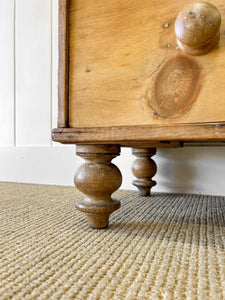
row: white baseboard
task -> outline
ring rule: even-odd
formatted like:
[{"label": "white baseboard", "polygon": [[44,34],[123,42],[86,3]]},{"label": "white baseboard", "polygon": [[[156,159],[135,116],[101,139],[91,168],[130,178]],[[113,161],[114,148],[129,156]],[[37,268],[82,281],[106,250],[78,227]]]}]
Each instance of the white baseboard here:
[{"label": "white baseboard", "polygon": [[[158,167],[157,175],[153,179],[157,181],[157,186],[152,190],[156,192],[191,193],[198,193],[216,195],[225,195],[225,147],[186,147],[188,148],[168,149],[159,149],[154,159]],[[0,180],[4,181],[43,184],[73,186],[73,179],[76,169],[84,161],[75,155],[75,147],[67,145],[58,147],[30,147],[0,148]],[[132,184],[133,176],[131,170],[131,164],[135,158],[131,154],[131,150],[123,148],[120,156],[113,161],[121,170],[123,177],[122,189],[136,189]]]},{"label": "white baseboard", "polygon": [[1,167],[0,176],[0,180],[14,182],[59,185],[73,185],[73,178],[77,164],[79,164],[80,159],[75,156],[75,146],[68,146],[66,147],[27,147],[5,148],[0,148],[0,163]]}]

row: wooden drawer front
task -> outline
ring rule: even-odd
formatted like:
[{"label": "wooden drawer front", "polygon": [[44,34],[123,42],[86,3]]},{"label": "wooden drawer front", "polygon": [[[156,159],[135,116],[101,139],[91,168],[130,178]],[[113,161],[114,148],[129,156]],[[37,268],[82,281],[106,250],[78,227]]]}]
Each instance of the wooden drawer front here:
[{"label": "wooden drawer front", "polygon": [[69,47],[70,51],[69,84],[69,127],[112,126],[192,123],[225,121],[225,5],[223,0],[210,1],[219,9],[222,18],[219,43],[214,49],[205,55],[195,56],[185,54],[178,48],[174,28],[175,19],[183,7],[194,1],[184,1],[170,0],[138,0],[134,1],[122,0],[118,1],[112,0],[70,0],[70,34]]}]

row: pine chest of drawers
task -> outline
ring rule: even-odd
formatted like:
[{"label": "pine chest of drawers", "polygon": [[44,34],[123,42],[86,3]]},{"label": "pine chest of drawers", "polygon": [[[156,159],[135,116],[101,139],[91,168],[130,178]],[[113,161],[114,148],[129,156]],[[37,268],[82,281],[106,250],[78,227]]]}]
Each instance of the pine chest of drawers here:
[{"label": "pine chest of drawers", "polygon": [[136,159],[132,167],[134,174],[137,178],[134,182],[143,196],[149,195],[151,187],[156,184],[152,179],[156,171],[156,165],[151,158],[158,147],[180,147],[183,141],[225,141],[225,4],[223,0],[214,0],[209,3],[193,3],[193,1],[161,0],[59,0],[59,99],[58,128],[53,130],[53,140],[59,142],[77,144],[77,154],[87,161],[78,170],[75,176],[75,185],[86,195],[85,199],[77,203],[77,208],[87,214],[90,227],[103,228],[108,225],[109,215],[120,206],[119,201],[111,198],[111,194],[120,187],[122,179],[120,170],[110,161],[120,153],[120,147],[132,147]]}]

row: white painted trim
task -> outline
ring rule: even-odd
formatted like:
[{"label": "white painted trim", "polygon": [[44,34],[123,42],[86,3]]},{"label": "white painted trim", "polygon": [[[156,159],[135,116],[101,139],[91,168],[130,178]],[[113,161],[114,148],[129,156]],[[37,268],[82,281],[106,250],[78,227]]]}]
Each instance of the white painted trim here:
[{"label": "white painted trim", "polygon": [[0,19],[0,38],[1,42],[0,53],[0,147],[9,146],[14,146],[14,0],[1,0]]},{"label": "white painted trim", "polygon": [[0,181],[31,183],[39,184],[62,185],[73,185],[73,178],[77,165],[81,163],[80,159],[75,156],[75,146],[67,146],[65,147],[32,147],[0,148],[0,162],[1,168],[0,177]]},{"label": "white painted trim", "polygon": [[16,124],[16,144],[19,146],[51,146],[51,100],[51,36],[51,0],[18,0],[16,7]]},{"label": "white painted trim", "polygon": [[[157,174],[154,178],[157,182],[157,186],[152,190],[156,192],[177,193],[193,193],[202,194],[221,195],[225,196],[225,148],[221,147],[199,147],[189,148],[167,149],[160,149],[154,159],[157,164],[158,170]],[[65,146],[53,147],[32,147],[0,148],[0,162],[1,168],[0,177],[0,181],[5,181],[44,184],[73,186],[73,178],[77,169],[84,161],[75,155],[75,147],[70,145]],[[136,189],[132,184],[133,176],[131,170],[131,164],[135,158],[131,154],[131,150],[127,148],[123,148],[120,156],[112,161],[121,169],[123,177],[122,189]]]}]

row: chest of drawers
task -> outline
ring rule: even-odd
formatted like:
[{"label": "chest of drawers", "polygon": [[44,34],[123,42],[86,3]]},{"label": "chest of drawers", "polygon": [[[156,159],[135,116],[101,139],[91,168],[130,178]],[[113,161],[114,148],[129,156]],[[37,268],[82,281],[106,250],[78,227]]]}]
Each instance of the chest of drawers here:
[{"label": "chest of drawers", "polygon": [[184,141],[225,141],[225,5],[223,0],[214,0],[209,3],[193,3],[193,1],[157,0],[106,0],[59,0],[59,99],[58,128],[53,130],[53,141],[77,145],[77,154],[87,161],[78,170],[75,176],[75,185],[86,195],[85,199],[77,203],[77,208],[87,214],[90,227],[103,228],[108,225],[109,215],[120,206],[119,201],[111,198],[111,194],[120,187],[122,179],[121,171],[110,161],[120,153],[120,147],[133,147],[133,153],[137,158],[131,168],[137,178],[134,183],[139,189],[142,196],[149,196],[151,187],[156,184],[152,178],[156,172],[156,166],[152,158],[158,147],[180,147]]}]

